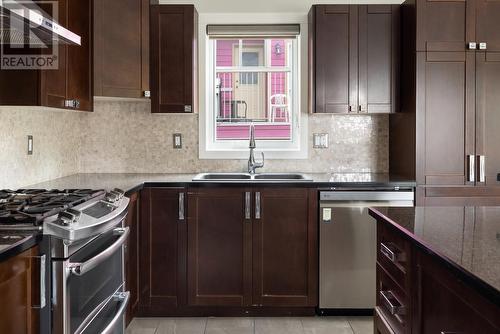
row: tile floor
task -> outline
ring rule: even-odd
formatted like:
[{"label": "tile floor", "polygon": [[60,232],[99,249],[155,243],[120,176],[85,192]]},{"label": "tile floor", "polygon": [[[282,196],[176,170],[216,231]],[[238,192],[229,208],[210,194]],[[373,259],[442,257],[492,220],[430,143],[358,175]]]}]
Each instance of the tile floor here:
[{"label": "tile floor", "polygon": [[373,334],[373,317],[297,317],[295,318],[135,318],[128,327],[126,334]]}]

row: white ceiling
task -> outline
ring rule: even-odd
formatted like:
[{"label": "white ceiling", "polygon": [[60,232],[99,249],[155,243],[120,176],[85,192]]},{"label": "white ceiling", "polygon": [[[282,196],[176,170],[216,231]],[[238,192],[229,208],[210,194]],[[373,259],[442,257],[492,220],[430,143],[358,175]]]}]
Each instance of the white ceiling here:
[{"label": "white ceiling", "polygon": [[194,4],[199,13],[266,13],[277,13],[281,12],[288,13],[307,13],[313,4],[378,4],[382,3],[387,4],[400,4],[402,0],[371,0],[357,1],[335,0],[248,0],[159,0],[163,4]]}]

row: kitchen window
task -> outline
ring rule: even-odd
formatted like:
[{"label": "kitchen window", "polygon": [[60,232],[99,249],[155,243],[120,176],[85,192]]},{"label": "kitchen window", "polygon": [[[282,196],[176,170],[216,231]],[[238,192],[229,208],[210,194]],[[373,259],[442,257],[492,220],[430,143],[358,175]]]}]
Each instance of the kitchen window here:
[{"label": "kitchen window", "polygon": [[[254,124],[258,150],[266,152],[278,151],[283,152],[300,151],[300,108],[299,37],[300,25],[254,26],[227,26],[208,26],[207,65],[207,99],[206,136],[205,140],[207,152],[248,152],[249,127]],[[215,157],[224,157],[224,153]]]}]

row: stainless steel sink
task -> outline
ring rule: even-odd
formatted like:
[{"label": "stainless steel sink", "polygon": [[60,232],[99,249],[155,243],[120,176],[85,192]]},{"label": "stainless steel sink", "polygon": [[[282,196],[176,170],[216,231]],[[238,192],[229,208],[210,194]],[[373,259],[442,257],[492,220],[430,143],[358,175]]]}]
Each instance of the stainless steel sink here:
[{"label": "stainless steel sink", "polygon": [[277,180],[302,181],[307,181],[311,179],[306,176],[306,175],[298,173],[264,173],[260,174],[256,174],[252,177],[256,180]]},{"label": "stainless steel sink", "polygon": [[234,180],[249,180],[251,179],[251,175],[246,173],[201,173],[203,174],[199,174],[192,180],[196,181],[220,181],[229,180],[227,181]]},{"label": "stainless steel sink", "polygon": [[300,173],[265,173],[259,174],[237,173],[202,173],[193,178],[193,181],[215,182],[220,181],[239,181],[262,182],[269,182],[278,181],[282,182],[303,181],[310,181],[311,179],[305,175]]}]

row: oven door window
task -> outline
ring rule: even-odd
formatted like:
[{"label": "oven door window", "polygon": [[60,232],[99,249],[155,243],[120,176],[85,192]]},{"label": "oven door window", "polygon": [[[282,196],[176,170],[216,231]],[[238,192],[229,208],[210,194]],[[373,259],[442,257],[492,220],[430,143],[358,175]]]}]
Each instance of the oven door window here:
[{"label": "oven door window", "polygon": [[[69,296],[70,320],[71,333],[74,333],[87,318],[99,308],[103,306],[123,284],[123,247],[119,247],[116,251],[112,253],[102,262],[92,269],[80,275],[70,273],[67,282],[67,287]],[[114,244],[121,236],[111,231],[93,241],[73,255],[69,260],[72,264],[76,262],[82,263],[90,261]]]}]

